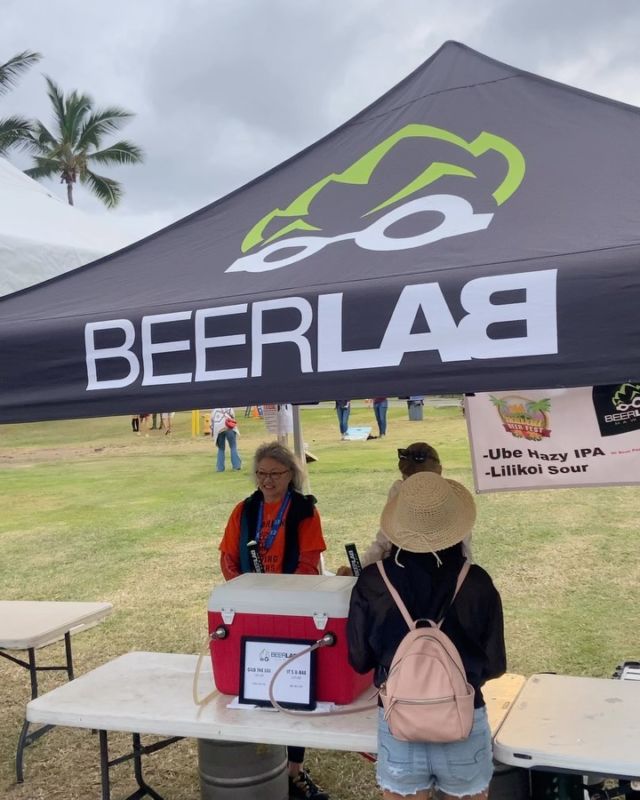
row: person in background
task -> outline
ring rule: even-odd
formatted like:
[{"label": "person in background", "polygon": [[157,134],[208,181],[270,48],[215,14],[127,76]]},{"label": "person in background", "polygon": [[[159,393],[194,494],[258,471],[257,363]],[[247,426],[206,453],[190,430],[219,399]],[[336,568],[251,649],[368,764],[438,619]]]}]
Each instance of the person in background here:
[{"label": "person in background", "polygon": [[157,413],[152,413],[152,421],[151,430],[155,430],[159,428],[157,424],[159,415],[161,418],[161,414]]},{"label": "person in background", "polygon": [[212,439],[216,445],[217,449],[216,472],[225,472],[225,452],[226,444],[229,445],[231,463],[233,470],[240,470],[242,465],[237,446],[237,439],[239,432],[235,415],[234,409],[230,407],[224,408],[212,408],[211,413],[211,429]]},{"label": "person in background", "polygon": [[[398,448],[398,468],[402,477],[394,482],[389,490],[387,502],[398,494],[404,480],[415,474],[422,472],[432,472],[439,475],[443,472],[439,456],[435,448],[425,442],[413,442],[406,448]],[[362,567],[383,559],[387,557],[391,550],[391,543],[384,530],[380,526],[375,538],[360,558]],[[472,561],[471,546],[471,530],[464,539],[462,544],[466,558]],[[342,565],[337,570],[337,574],[343,576],[350,576],[352,572],[350,566]]]},{"label": "person in background", "polygon": [[384,437],[386,435],[387,425],[387,421],[388,399],[385,397],[377,397],[373,399],[373,407],[380,437]]},{"label": "person in background", "polygon": [[147,432],[149,428],[149,413],[140,413],[139,416],[139,431],[144,432],[145,436],[149,436]]},{"label": "person in background", "polygon": [[350,406],[351,400],[336,400],[335,403],[336,411],[339,423],[339,427],[342,441],[344,440],[348,431],[349,426]]},{"label": "person in background", "polygon": [[[270,442],[257,448],[254,458],[254,473],[257,490],[233,509],[220,544],[220,568],[226,580],[253,570],[247,545],[251,541],[257,542],[259,555],[265,572],[276,573],[318,575],[321,569],[321,554],[326,548],[315,498],[302,493],[303,473],[295,456],[288,448],[277,442]],[[289,797],[304,800],[328,800],[328,795],[320,790],[303,767],[305,748],[290,746],[288,750],[289,772]]]},{"label": "person in background", "polygon": [[171,434],[172,430],[172,422],[175,412],[161,412],[161,425],[165,430],[165,435]]},{"label": "person in background", "polygon": [[[417,473],[403,482],[398,493],[386,503],[380,523],[392,543],[391,554],[383,561],[386,574],[414,619],[443,620],[441,629],[450,638],[460,654],[468,682],[474,690],[473,726],[467,739],[442,743],[399,740],[391,734],[382,708],[378,708],[378,755],[376,775],[385,800],[396,800],[409,796],[418,800],[428,800],[434,791],[444,800],[463,797],[467,800],[486,800],[493,771],[491,735],[482,688],[485,682],[504,674],[506,665],[502,606],[500,596],[487,572],[477,565],[471,565],[454,599],[457,580],[465,562],[461,542],[472,528],[476,514],[474,498],[462,484],[433,473]],[[350,664],[361,674],[374,668],[374,684],[379,687],[386,681],[394,655],[408,628],[376,565],[368,565],[358,578],[351,595],[347,632]]]},{"label": "person in background", "polygon": [[131,421],[132,432],[137,433],[139,433],[139,415],[136,415],[132,416]]}]

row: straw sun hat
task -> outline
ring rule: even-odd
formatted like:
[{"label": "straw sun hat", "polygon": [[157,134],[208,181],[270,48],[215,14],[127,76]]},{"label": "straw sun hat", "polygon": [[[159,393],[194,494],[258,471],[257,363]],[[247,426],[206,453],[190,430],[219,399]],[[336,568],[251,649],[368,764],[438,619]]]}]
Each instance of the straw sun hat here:
[{"label": "straw sun hat", "polygon": [[388,501],[381,515],[381,528],[394,545],[411,553],[436,552],[450,547],[460,542],[471,532],[476,516],[475,502],[470,492],[461,484],[455,481],[443,478],[438,474],[426,472],[416,474],[404,480],[397,494]]}]

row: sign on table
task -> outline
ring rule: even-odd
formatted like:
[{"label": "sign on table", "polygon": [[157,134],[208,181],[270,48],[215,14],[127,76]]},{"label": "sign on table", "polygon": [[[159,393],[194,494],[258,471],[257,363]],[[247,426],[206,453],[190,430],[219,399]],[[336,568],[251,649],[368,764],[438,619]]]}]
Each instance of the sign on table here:
[{"label": "sign on table", "polygon": [[533,489],[634,484],[640,483],[640,382],[566,389],[479,393],[465,398],[475,486],[478,492],[521,489]]}]

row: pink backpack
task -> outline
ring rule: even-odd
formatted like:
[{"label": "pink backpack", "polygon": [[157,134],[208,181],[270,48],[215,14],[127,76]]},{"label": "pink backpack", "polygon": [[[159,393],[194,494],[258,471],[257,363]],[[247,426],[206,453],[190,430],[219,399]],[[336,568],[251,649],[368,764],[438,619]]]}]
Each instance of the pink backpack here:
[{"label": "pink backpack", "polygon": [[[382,562],[376,563],[388,589],[409,627],[409,631],[400,643],[393,658],[387,679],[380,689],[385,719],[393,736],[401,741],[452,742],[466,739],[470,734],[473,722],[474,700],[475,691],[468,682],[459,652],[449,637],[440,630],[444,617],[437,623],[427,619],[428,627],[416,627],[397,591],[388,579]],[[467,574],[470,564],[466,560],[460,571],[451,605]]]}]

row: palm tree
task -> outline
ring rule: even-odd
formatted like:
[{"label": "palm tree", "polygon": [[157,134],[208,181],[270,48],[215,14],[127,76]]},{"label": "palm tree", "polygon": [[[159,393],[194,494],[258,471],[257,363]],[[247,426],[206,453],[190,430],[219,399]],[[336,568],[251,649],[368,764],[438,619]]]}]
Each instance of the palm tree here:
[{"label": "palm tree", "polygon": [[[27,50],[17,54],[0,66],[0,95],[7,93],[17,82],[18,77],[41,59],[41,53]],[[18,146],[28,138],[31,131],[31,121],[16,115],[0,119],[0,156],[5,155],[12,146]]]},{"label": "palm tree", "polygon": [[51,132],[41,121],[35,121],[29,147],[34,155],[35,166],[24,171],[31,177],[36,179],[59,176],[62,183],[66,183],[68,202],[73,206],[73,186],[77,181],[88,186],[93,193],[109,207],[116,206],[122,194],[121,184],[110,178],[96,174],[92,168],[94,164],[111,165],[140,163],[144,159],[142,150],[130,142],[122,140],[103,147],[103,141],[106,136],[115,132],[134,115],[120,107],[95,108],[93,98],[75,91],[65,95],[51,78],[45,77],[48,88],[47,93],[53,107],[54,127]]}]

